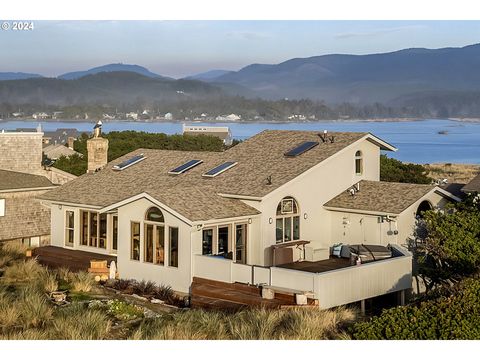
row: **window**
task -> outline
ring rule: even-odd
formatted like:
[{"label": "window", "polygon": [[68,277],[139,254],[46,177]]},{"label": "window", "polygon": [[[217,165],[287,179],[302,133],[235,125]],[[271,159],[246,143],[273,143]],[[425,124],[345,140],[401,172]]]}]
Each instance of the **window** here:
[{"label": "window", "polygon": [[98,247],[101,248],[106,249],[107,233],[107,214],[103,213],[99,215],[100,222],[99,220],[98,238],[99,240]]},{"label": "window", "polygon": [[114,166],[113,165],[113,170],[120,171],[121,171],[145,159],[144,155],[142,154],[140,154],[124,161]]},{"label": "window", "polygon": [[202,233],[202,255],[212,255],[213,253],[213,229],[204,229]]},{"label": "window", "polygon": [[131,259],[134,260],[140,260],[140,223],[136,222],[132,222],[131,225]]},{"label": "window", "polygon": [[174,267],[178,267],[178,228],[174,227],[169,227],[169,266]]},{"label": "window", "polygon": [[89,246],[93,247],[97,247],[98,223],[98,213],[92,213],[94,212],[90,213],[90,229]]},{"label": "window", "polygon": [[88,230],[89,226],[89,212],[85,211],[81,211],[81,229],[80,244],[84,246],[88,246],[88,240],[89,234]]},{"label": "window", "polygon": [[145,217],[144,251],[144,261],[147,262],[159,265],[164,265],[165,257],[165,235],[164,216],[160,209],[156,207],[152,207],[147,210]]},{"label": "window", "polygon": [[357,151],[355,154],[355,171],[356,175],[361,175],[363,172],[363,158],[362,153],[361,151]]},{"label": "window", "polygon": [[203,174],[202,176],[207,177],[215,177],[231,168],[236,165],[237,165],[237,162],[231,161],[227,161]]},{"label": "window", "polygon": [[222,227],[218,227],[218,246],[217,253],[220,254],[224,254],[228,253],[229,230],[229,229],[228,225]]},{"label": "window", "polygon": [[160,209],[159,209],[156,207],[152,207],[147,210],[147,211],[145,219],[148,221],[159,222],[164,222],[164,218],[163,214]]},{"label": "window", "polygon": [[155,259],[155,263],[158,265],[164,265],[165,251],[165,231],[164,226],[156,226],[155,247],[156,252]]},{"label": "window", "polygon": [[236,224],[235,227],[235,262],[239,263],[246,264],[246,238],[247,234],[246,232],[247,228],[247,224]]},{"label": "window", "polygon": [[0,199],[0,216],[5,216],[5,199]]},{"label": "window", "polygon": [[118,251],[118,217],[117,215],[113,215],[112,218],[112,250],[116,251],[117,249]]},{"label": "window", "polygon": [[277,207],[276,226],[276,244],[300,239],[300,221],[299,210],[298,205],[295,199],[291,197],[286,197],[280,201]]},{"label": "window", "polygon": [[204,161],[200,160],[191,160],[170,171],[169,170],[169,174],[177,175],[185,172],[202,163]]},{"label": "window", "polygon": [[68,246],[73,246],[74,242],[74,212],[72,211],[66,211],[66,226],[65,241],[65,245]]}]

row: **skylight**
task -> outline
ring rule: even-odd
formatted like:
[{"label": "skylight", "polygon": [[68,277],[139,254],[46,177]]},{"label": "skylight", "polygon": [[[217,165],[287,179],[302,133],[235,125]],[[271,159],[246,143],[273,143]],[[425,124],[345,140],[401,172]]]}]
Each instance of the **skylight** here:
[{"label": "skylight", "polygon": [[138,155],[137,155],[114,166],[113,165],[113,170],[120,171],[121,171],[145,159],[144,155],[142,154]]},{"label": "skylight", "polygon": [[202,175],[202,176],[207,177],[214,177],[222,173],[231,168],[237,164],[237,162],[229,161],[227,162],[225,162],[218,166],[210,170]]},{"label": "skylight", "polygon": [[308,141],[301,143],[301,144],[285,153],[283,154],[287,157],[295,157],[300,155],[310,150],[316,146],[320,144],[317,142]]},{"label": "skylight", "polygon": [[200,160],[191,160],[183,164],[168,172],[170,174],[176,175],[181,174],[198,165],[202,163],[204,161]]}]

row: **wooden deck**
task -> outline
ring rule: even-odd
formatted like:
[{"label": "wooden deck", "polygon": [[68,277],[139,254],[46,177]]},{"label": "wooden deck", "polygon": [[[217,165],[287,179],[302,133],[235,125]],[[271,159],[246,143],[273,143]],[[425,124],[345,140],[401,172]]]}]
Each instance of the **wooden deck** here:
[{"label": "wooden deck", "polygon": [[350,259],[334,257],[330,257],[329,259],[314,262],[308,261],[302,261],[278,265],[276,266],[278,267],[290,269],[315,273],[320,273],[333,270],[345,268],[350,266]]},{"label": "wooden deck", "polygon": [[275,299],[269,300],[261,298],[261,288],[249,285],[237,283],[232,284],[194,277],[191,288],[191,304],[192,308],[200,308],[214,310],[235,311],[250,307],[278,308],[295,306],[295,299],[293,295],[277,293],[275,295]]},{"label": "wooden deck", "polygon": [[73,271],[87,271],[90,266],[90,260],[105,260],[109,263],[112,261],[117,261],[117,256],[104,255],[78,250],[73,250],[52,246],[37,247],[33,250],[32,255],[41,264],[53,268],[66,267]]}]

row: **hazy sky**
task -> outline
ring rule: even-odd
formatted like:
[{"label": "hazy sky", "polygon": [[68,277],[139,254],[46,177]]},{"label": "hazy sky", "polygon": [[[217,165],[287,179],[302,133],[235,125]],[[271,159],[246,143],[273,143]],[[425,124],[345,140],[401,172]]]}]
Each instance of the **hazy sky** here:
[{"label": "hazy sky", "polygon": [[46,76],[56,76],[69,71],[83,70],[108,63],[124,63],[141,65],[161,75],[176,77],[181,77],[213,69],[237,70],[250,63],[278,63],[294,57],[306,57],[334,53],[362,54],[391,51],[413,47],[424,47],[431,48],[463,46],[480,42],[480,21],[34,21],[34,31],[0,31],[0,71],[15,71],[39,73]]}]

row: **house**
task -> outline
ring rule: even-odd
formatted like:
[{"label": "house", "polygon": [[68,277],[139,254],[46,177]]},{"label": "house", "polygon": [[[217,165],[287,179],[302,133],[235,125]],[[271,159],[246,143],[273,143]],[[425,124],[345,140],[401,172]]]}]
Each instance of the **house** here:
[{"label": "house", "polygon": [[203,126],[187,125],[183,124],[182,129],[182,133],[185,135],[203,135],[214,136],[220,138],[226,146],[232,145],[233,138],[229,127],[207,126]]},{"label": "house", "polygon": [[467,184],[461,189],[464,193],[480,193],[480,174],[479,174],[474,178]]},{"label": "house", "polygon": [[54,160],[56,160],[62,156],[69,157],[73,155],[83,156],[82,155],[82,154],[74,150],[73,149],[62,144],[51,144],[44,147],[43,150],[44,155],[49,159]]},{"label": "house", "polygon": [[126,119],[138,120],[138,113],[134,112],[128,112],[130,113],[126,113]]},{"label": "house", "polygon": [[237,121],[241,120],[241,116],[239,115],[233,114],[229,114],[231,115],[221,115],[216,117],[215,120],[218,121],[226,121],[224,122],[231,121]]},{"label": "house", "polygon": [[[61,248],[87,251],[93,254],[116,255],[119,277],[149,280],[169,285],[176,291],[189,293],[198,278],[222,284],[241,283],[311,294],[323,309],[359,301],[389,293],[403,294],[412,287],[412,258],[405,245],[414,228],[415,220],[425,209],[442,207],[447,201],[456,201],[454,196],[436,186],[408,184],[385,183],[380,181],[380,151],[396,151],[392,145],[369,133],[297,131],[265,131],[223,152],[200,152],[139,149],[108,164],[104,155],[109,141],[100,137],[89,139],[97,145],[89,146],[89,173],[40,196],[43,202],[51,208],[52,245]],[[339,242],[345,244],[368,245],[383,249],[386,244],[392,255],[386,259],[364,263],[359,254],[356,261],[359,265],[352,266],[351,258],[331,257]]]},{"label": "house", "polygon": [[50,244],[50,210],[39,203],[38,196],[55,187],[47,178],[43,176],[5,170],[0,170],[0,242],[7,241],[18,241],[30,247]]}]

